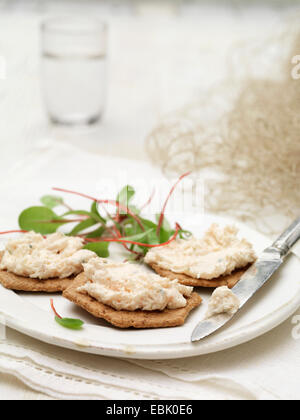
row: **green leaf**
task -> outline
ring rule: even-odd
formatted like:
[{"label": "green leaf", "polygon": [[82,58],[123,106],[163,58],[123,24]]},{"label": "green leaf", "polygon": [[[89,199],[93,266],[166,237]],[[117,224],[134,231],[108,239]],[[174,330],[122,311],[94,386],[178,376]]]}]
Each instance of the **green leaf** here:
[{"label": "green leaf", "polygon": [[160,243],[160,241],[156,233],[156,230],[154,230],[150,235],[149,233],[148,239],[148,243],[152,245],[155,245]]},{"label": "green leaf", "polygon": [[97,229],[93,231],[86,235],[87,238],[100,238],[103,234],[105,231],[105,227],[102,226]]},{"label": "green leaf", "polygon": [[186,240],[191,238],[192,236],[192,232],[191,232],[187,230],[180,230],[179,232],[179,236],[181,239],[185,239]]},{"label": "green leaf", "polygon": [[109,243],[107,242],[94,242],[86,245],[82,248],[95,252],[99,257],[106,258],[109,256],[109,249],[108,251]]},{"label": "green leaf", "polygon": [[150,229],[146,231],[138,234],[126,237],[127,240],[139,242],[148,243],[148,235],[150,235],[153,231],[153,229]]},{"label": "green leaf", "polygon": [[[162,226],[161,227],[166,230],[169,231],[172,229],[170,224],[164,215]],[[156,218],[157,222],[159,222],[161,214],[160,216],[160,214],[156,214]]]},{"label": "green leaf", "polygon": [[[153,231],[149,236],[149,244],[158,244],[162,243],[167,242],[174,233],[174,231],[170,226],[169,222],[165,219],[160,231],[159,239],[156,233],[157,229],[157,224],[149,220],[141,218],[141,220],[144,226],[148,227],[152,227]],[[158,218],[158,214],[156,217]]]},{"label": "green leaf", "polygon": [[77,224],[72,231],[71,231],[69,235],[72,236],[74,236],[88,228],[98,223],[95,220],[90,218],[91,219],[87,219]]},{"label": "green leaf", "polygon": [[63,214],[62,217],[63,217],[70,215],[83,215],[91,217],[91,213],[87,211],[83,210],[71,210],[73,211],[69,211]]},{"label": "green leaf", "polygon": [[129,205],[128,207],[131,212],[136,215],[139,215],[141,212],[141,210],[137,207],[133,205]]},{"label": "green leaf", "polygon": [[19,225],[21,229],[29,231],[33,231],[44,235],[49,234],[56,232],[58,228],[64,224],[63,222],[51,222],[55,220],[59,220],[59,217],[50,209],[46,207],[37,206],[35,207],[31,207],[26,209],[20,214],[19,219]]},{"label": "green leaf", "polygon": [[106,220],[101,216],[98,210],[98,203],[95,201],[94,201],[91,207],[91,217],[93,217],[96,221],[101,223],[105,225],[106,224]]},{"label": "green leaf", "polygon": [[146,230],[142,230],[142,229],[137,222],[133,218],[129,217],[124,221],[122,223],[123,228],[124,232],[123,231],[124,235],[122,236],[126,236],[126,237],[135,235],[136,234],[142,233]]},{"label": "green leaf", "polygon": [[60,325],[65,328],[71,329],[74,330],[80,330],[84,324],[84,322],[83,321],[78,319],[64,318],[60,318],[56,316],[55,317],[55,321]]},{"label": "green leaf", "polygon": [[[134,188],[129,185],[126,185],[119,193],[117,197],[117,202],[124,205],[124,206],[129,207],[129,204],[135,194],[135,192]],[[120,211],[121,214],[125,212],[121,210]]]},{"label": "green leaf", "polygon": [[162,228],[161,228],[159,236],[159,243],[164,243],[168,241],[175,232],[174,230],[166,230]]},{"label": "green leaf", "polygon": [[157,224],[150,220],[142,218],[140,218],[140,220],[143,224],[144,226],[148,228],[152,228],[157,229]]},{"label": "green leaf", "polygon": [[48,208],[52,209],[60,205],[63,205],[64,202],[62,198],[58,196],[48,195],[44,195],[40,200],[42,204]]}]

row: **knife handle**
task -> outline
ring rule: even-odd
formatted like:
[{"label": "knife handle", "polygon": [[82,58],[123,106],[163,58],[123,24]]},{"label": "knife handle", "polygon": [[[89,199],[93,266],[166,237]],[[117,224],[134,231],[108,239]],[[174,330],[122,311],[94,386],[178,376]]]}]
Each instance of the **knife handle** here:
[{"label": "knife handle", "polygon": [[295,220],[279,238],[274,242],[273,247],[274,247],[280,251],[282,257],[286,257],[290,251],[291,249],[297,242],[300,238],[300,216],[299,218]]}]

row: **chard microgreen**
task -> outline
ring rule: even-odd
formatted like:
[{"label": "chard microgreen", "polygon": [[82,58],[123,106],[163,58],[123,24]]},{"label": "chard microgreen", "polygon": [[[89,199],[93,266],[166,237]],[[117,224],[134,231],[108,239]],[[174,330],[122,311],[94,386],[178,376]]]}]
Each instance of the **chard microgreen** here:
[{"label": "chard microgreen", "polygon": [[87,234],[86,235],[87,238],[100,238],[102,236],[106,229],[104,226],[102,226],[93,231]]},{"label": "chard microgreen", "polygon": [[129,202],[131,201],[135,194],[135,192],[134,188],[129,185],[126,185],[119,193],[117,196],[117,202],[118,202],[126,206],[127,207],[129,206]]},{"label": "chard microgreen", "polygon": [[90,213],[92,218],[98,222],[102,223],[104,225],[106,224],[106,220],[101,216],[98,210],[98,203],[95,201],[94,201],[91,207],[91,213]]},{"label": "chard microgreen", "polygon": [[62,217],[68,216],[71,215],[75,215],[91,217],[91,213],[87,211],[83,210],[71,210],[73,211],[69,211],[63,214]]},{"label": "chard microgreen", "polygon": [[41,202],[44,206],[49,208],[52,209],[56,207],[64,204],[64,202],[62,198],[57,196],[49,195],[44,195],[40,200]]},{"label": "chard microgreen", "polygon": [[165,216],[165,211],[169,200],[175,190],[177,186],[183,179],[189,175],[190,175],[191,172],[188,172],[180,176],[176,183],[174,184],[169,193],[165,201],[161,212],[160,215],[157,227],[157,235],[159,235],[160,230],[162,226]]},{"label": "chard microgreen", "polygon": [[54,211],[46,207],[37,206],[35,207],[31,207],[25,210],[20,214],[19,219],[19,225],[22,230],[32,231],[43,234],[50,234],[56,232],[58,228],[64,224],[64,222],[59,222],[60,218],[56,214]]},{"label": "chard microgreen", "polygon": [[85,245],[84,248],[85,249],[95,252],[99,257],[106,258],[109,256],[109,249],[108,251],[109,243],[107,242],[92,242]]},{"label": "chard microgreen", "polygon": [[55,317],[55,321],[61,326],[68,329],[76,330],[80,330],[84,324],[84,323],[82,320],[78,319],[66,318],[62,318],[57,312],[54,305],[53,299],[50,299],[50,304],[51,308],[54,313]]},{"label": "chard microgreen", "polygon": [[126,239],[133,241],[142,241],[146,243],[147,243],[148,237],[153,231],[154,233],[154,229],[150,229],[144,232],[140,233],[139,233],[135,235],[130,236],[126,236]]},{"label": "chard microgreen", "polygon": [[182,229],[179,233],[179,237],[182,239],[188,239],[192,237],[192,232],[188,231],[189,230],[184,230]]},{"label": "chard microgreen", "polygon": [[65,328],[75,330],[80,330],[84,324],[84,322],[78,319],[64,318],[60,318],[56,316],[55,317],[55,321],[60,325]]},{"label": "chard microgreen", "polygon": [[[171,190],[164,203],[161,213],[157,215],[155,221],[143,218],[141,214],[144,207],[150,203],[153,197],[153,193],[145,205],[140,207],[132,203],[135,193],[134,188],[127,184],[118,194],[116,200],[100,199],[78,192],[54,187],[53,190],[78,196],[92,201],[90,211],[71,209],[60,196],[46,195],[40,198],[45,207],[31,207],[23,211],[19,217],[19,225],[23,232],[32,230],[45,235],[56,232],[62,225],[72,224],[72,228],[66,234],[72,236],[79,236],[83,239],[85,249],[93,250],[98,256],[106,258],[109,254],[109,242],[117,242],[125,248],[136,259],[142,258],[151,247],[164,246],[177,238],[186,239],[190,237],[191,233],[183,229],[177,224],[175,230],[165,217],[165,212],[168,201],[178,183],[189,174],[184,174],[178,180]],[[53,208],[62,205],[69,210],[61,215],[56,215]],[[116,209],[115,213],[110,213],[106,207],[108,205],[113,205]],[[98,207],[101,203],[101,211]],[[94,230],[88,229],[94,226]],[[72,218],[68,216],[78,216]]]},{"label": "chard microgreen", "polygon": [[[164,217],[161,227],[163,229],[166,231],[171,231],[172,229],[170,224],[166,218],[167,217]],[[159,222],[161,214],[160,216],[160,214],[156,214],[156,220],[158,224]]]},{"label": "chard microgreen", "polygon": [[70,236],[74,236],[93,226],[97,224],[97,223],[98,222],[91,218],[84,220],[83,221],[78,223],[72,230],[70,233]]}]

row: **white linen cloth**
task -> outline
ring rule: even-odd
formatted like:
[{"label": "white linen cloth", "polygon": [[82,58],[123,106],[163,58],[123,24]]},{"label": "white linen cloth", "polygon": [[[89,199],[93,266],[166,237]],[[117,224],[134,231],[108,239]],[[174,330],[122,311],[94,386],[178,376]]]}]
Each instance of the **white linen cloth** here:
[{"label": "white linen cloth", "polygon": [[107,357],[89,355],[44,344],[8,329],[7,340],[0,340],[0,371],[11,374],[33,389],[54,398],[81,399],[216,399],[299,399],[299,383],[300,367],[299,342],[292,339],[291,332],[292,326],[290,319],[279,327],[260,338],[235,348],[210,355],[169,361],[144,361],[111,359]]},{"label": "white linen cloth", "polygon": [[[89,355],[48,345],[8,329],[6,339],[0,340],[0,372],[13,375],[29,387],[53,398],[84,399],[214,399],[218,398],[227,399],[299,399],[300,360],[299,345],[297,341],[297,326],[289,320],[273,331],[249,343],[219,353],[185,359],[163,361],[121,360],[98,356]],[[50,186],[63,182],[65,187],[75,186],[79,190],[85,186],[87,190],[100,173],[99,164],[104,169],[104,160],[99,156],[93,155],[66,144],[46,140],[40,142],[33,151],[25,156],[23,161],[17,163],[0,188],[1,197],[5,197],[1,205],[0,230],[17,228],[17,214],[27,205],[34,205],[42,193],[47,193]],[[124,165],[127,161],[111,159],[107,161],[108,165],[116,164]],[[145,174],[152,169],[144,163],[136,163],[144,168]],[[292,318],[296,323],[298,318]]]}]

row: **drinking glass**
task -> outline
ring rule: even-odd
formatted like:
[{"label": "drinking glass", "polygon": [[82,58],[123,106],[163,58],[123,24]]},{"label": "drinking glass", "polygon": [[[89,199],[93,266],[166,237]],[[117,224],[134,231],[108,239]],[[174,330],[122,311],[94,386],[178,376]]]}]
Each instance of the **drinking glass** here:
[{"label": "drinking glass", "polygon": [[46,20],[41,26],[42,50],[42,65],[41,72],[43,96],[47,111],[51,120],[55,123],[71,125],[82,124],[91,124],[96,122],[102,117],[105,105],[106,87],[107,35],[107,24],[93,19],[69,18],[59,18]]}]

